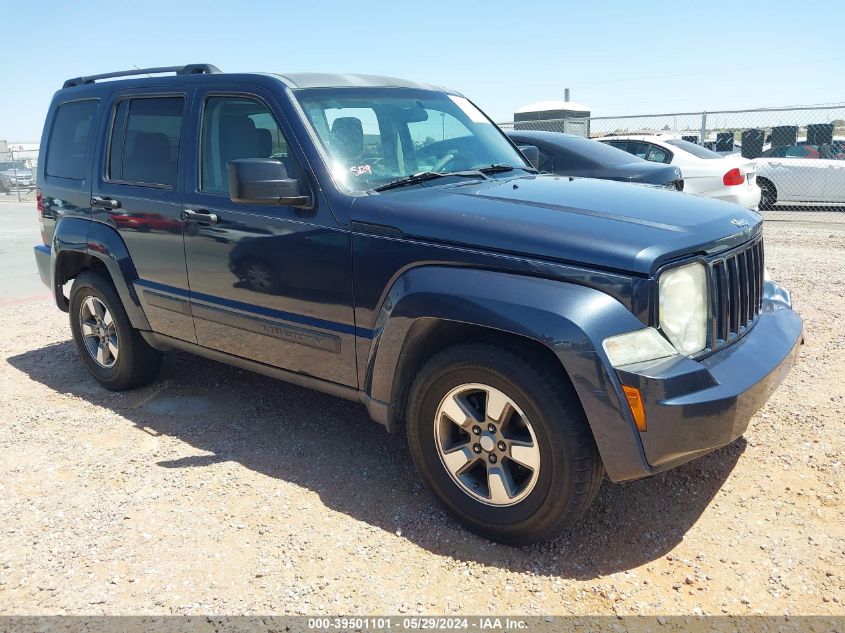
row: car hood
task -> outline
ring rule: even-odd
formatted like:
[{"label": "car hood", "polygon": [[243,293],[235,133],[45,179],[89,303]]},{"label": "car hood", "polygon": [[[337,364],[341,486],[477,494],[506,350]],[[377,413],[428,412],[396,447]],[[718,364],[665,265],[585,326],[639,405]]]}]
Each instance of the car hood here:
[{"label": "car hood", "polygon": [[414,187],[356,198],[352,206],[352,221],[398,229],[404,237],[497,252],[650,275],[666,262],[688,255],[716,253],[747,241],[762,229],[762,216],[737,205],[665,190],[600,180],[540,175],[467,182],[444,185],[441,180]]}]

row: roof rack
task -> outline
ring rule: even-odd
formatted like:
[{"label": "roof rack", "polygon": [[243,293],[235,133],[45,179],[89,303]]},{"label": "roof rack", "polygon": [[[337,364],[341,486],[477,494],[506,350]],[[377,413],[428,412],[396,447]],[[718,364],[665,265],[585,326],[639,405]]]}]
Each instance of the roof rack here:
[{"label": "roof rack", "polygon": [[65,88],[87,84],[91,84],[99,80],[148,74],[173,73],[179,75],[202,74],[216,74],[221,72],[216,66],[209,64],[190,64],[183,66],[157,67],[140,69],[138,68],[129,70],[72,78],[65,81],[62,88]]}]

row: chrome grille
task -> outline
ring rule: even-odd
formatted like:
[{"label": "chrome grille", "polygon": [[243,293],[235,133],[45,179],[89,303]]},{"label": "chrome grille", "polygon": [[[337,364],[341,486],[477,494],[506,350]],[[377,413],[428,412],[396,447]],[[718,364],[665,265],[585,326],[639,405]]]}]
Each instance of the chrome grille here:
[{"label": "chrome grille", "polygon": [[723,347],[744,334],[754,323],[758,317],[762,307],[762,291],[764,279],[764,249],[762,237],[755,241],[725,255],[710,261],[712,298],[711,303],[711,316],[710,349],[715,350]]}]

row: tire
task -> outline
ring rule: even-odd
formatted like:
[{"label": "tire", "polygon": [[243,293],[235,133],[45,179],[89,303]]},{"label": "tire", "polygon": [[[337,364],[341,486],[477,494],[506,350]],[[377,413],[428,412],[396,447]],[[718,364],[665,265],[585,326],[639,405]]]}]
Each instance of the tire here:
[{"label": "tire", "polygon": [[[550,538],[577,521],[591,504],[601,484],[604,471],[592,434],[576,394],[554,369],[491,345],[469,344],[452,347],[434,356],[419,372],[411,388],[406,430],[412,457],[424,482],[450,513],[472,531],[487,538],[511,545],[523,545]],[[471,415],[463,427],[451,421],[469,409]],[[520,444],[520,461],[536,464],[537,468],[525,468],[512,458]],[[462,470],[446,467],[454,459],[472,464]],[[510,402],[506,412],[495,419],[503,397]],[[452,400],[464,403],[459,415],[448,415],[455,410]],[[476,427],[493,424],[478,435]]]},{"label": "tire", "polygon": [[761,197],[759,205],[759,209],[772,209],[777,201],[777,191],[773,183],[766,179],[757,178],[757,183],[761,190]]},{"label": "tire", "polygon": [[[125,390],[151,383],[158,374],[162,360],[162,354],[153,348],[144,340],[139,331],[132,327],[121,301],[112,283],[101,274],[88,270],[76,277],[71,290],[69,312],[71,329],[80,357],[96,380],[108,389],[116,391]],[[94,317],[95,312],[100,318]]]}]

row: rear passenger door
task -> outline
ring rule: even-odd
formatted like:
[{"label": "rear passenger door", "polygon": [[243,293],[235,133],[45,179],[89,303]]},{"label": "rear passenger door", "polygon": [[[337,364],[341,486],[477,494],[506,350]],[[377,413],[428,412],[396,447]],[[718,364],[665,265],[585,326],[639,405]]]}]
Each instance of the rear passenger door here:
[{"label": "rear passenger door", "polygon": [[196,341],[188,296],[189,290],[184,254],[181,216],[185,159],[183,148],[183,129],[192,97],[192,88],[175,90],[137,89],[116,92],[110,104],[110,120],[98,162],[99,169],[93,180],[92,202],[94,219],[108,224],[118,231],[127,247],[138,276],[135,286],[152,329],[157,332],[191,342]]}]

